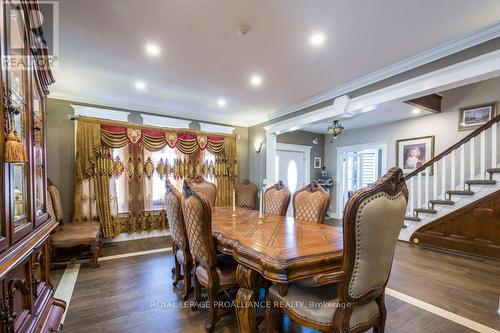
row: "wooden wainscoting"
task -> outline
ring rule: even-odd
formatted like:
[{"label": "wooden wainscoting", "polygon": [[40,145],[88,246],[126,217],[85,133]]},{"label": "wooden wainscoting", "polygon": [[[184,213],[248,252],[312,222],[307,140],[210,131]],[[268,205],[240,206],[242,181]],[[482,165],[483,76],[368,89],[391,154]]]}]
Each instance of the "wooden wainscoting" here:
[{"label": "wooden wainscoting", "polygon": [[429,246],[492,259],[500,260],[500,190],[487,196],[448,215],[438,219],[420,228],[412,235],[411,240],[425,246]]}]

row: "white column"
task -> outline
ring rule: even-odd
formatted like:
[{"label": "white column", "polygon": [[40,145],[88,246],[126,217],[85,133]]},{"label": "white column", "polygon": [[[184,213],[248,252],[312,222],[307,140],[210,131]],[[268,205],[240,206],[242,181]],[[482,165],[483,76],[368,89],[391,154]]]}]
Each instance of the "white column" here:
[{"label": "white column", "polygon": [[277,153],[276,150],[276,133],[267,133],[266,136],[266,178],[265,176],[266,181],[266,185],[271,185],[276,183],[278,175],[276,175],[275,164],[275,157]]}]

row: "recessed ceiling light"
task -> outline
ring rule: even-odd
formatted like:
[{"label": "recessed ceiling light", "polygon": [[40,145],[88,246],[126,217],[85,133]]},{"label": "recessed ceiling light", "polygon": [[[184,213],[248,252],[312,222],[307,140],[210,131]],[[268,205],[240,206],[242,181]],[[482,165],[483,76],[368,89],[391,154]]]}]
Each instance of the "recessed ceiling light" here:
[{"label": "recessed ceiling light", "polygon": [[223,107],[225,107],[227,103],[227,101],[225,99],[221,98],[220,97],[217,101],[218,106]]},{"label": "recessed ceiling light", "polygon": [[310,40],[310,44],[315,47],[318,47],[323,45],[325,41],[326,38],[324,34],[320,32],[316,32],[312,34],[311,35]]},{"label": "recessed ceiling light", "polygon": [[414,114],[418,114],[422,111],[420,109],[416,108],[412,110],[412,113]]},{"label": "recessed ceiling light", "polygon": [[145,48],[147,54],[151,56],[155,57],[160,55],[161,51],[160,47],[156,44],[152,43],[148,43]]},{"label": "recessed ceiling light", "polygon": [[259,75],[252,75],[250,79],[250,84],[256,87],[258,87],[262,85],[263,80],[261,76]]},{"label": "recessed ceiling light", "polygon": [[135,88],[139,90],[143,90],[147,87],[146,86],[145,82],[141,81],[136,81],[135,84]]}]

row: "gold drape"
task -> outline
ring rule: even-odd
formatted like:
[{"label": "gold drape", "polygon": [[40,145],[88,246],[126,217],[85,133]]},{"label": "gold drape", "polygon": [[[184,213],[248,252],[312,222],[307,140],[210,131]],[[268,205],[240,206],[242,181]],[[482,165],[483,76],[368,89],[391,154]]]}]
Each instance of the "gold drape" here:
[{"label": "gold drape", "polygon": [[[121,232],[135,232],[167,227],[164,212],[152,212],[142,211],[138,207],[125,216],[118,217],[116,210],[116,190],[110,187],[110,182],[116,177],[121,177],[126,163],[129,177],[129,195],[135,191],[141,195],[142,181],[137,178],[138,162],[143,169],[146,165],[146,176],[158,168],[153,169],[148,161],[137,161],[132,165],[134,174],[130,178],[130,161],[113,161],[111,148],[120,148],[128,145],[135,150],[159,151],[168,144],[184,155],[177,163],[171,164],[171,168],[184,168],[178,172],[172,171],[177,179],[197,175],[213,174],[217,185],[217,206],[231,206],[232,192],[237,174],[236,139],[235,135],[211,135],[201,132],[140,126],[131,124],[97,120],[97,119],[80,117],[78,121],[75,169],[74,221],[99,220],[104,238],[113,238]],[[203,164],[204,149],[215,155],[215,163]]]},{"label": "gold drape", "polygon": [[101,132],[100,125],[95,123],[82,122],[78,122],[78,125],[76,139],[76,157],[77,155],[76,163],[77,175],[80,180],[86,179],[94,175],[95,167],[95,151],[101,144]]}]

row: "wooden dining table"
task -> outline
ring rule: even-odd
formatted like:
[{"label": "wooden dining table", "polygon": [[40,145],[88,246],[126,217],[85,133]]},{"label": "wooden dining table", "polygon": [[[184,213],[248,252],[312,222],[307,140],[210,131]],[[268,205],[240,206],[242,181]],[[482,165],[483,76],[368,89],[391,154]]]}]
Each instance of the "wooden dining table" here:
[{"label": "wooden dining table", "polygon": [[257,332],[257,321],[256,306],[258,299],[258,291],[263,278],[275,284],[281,289],[286,290],[286,286],[293,281],[327,274],[339,270],[341,265],[343,246],[342,228],[316,223],[302,221],[287,217],[266,214],[259,224],[259,212],[245,208],[236,208],[236,216],[232,217],[233,212],[231,207],[218,207],[213,209],[212,220],[212,233],[217,243],[218,250],[233,257],[238,263],[236,274],[239,289],[236,298],[236,314],[240,332]]}]

